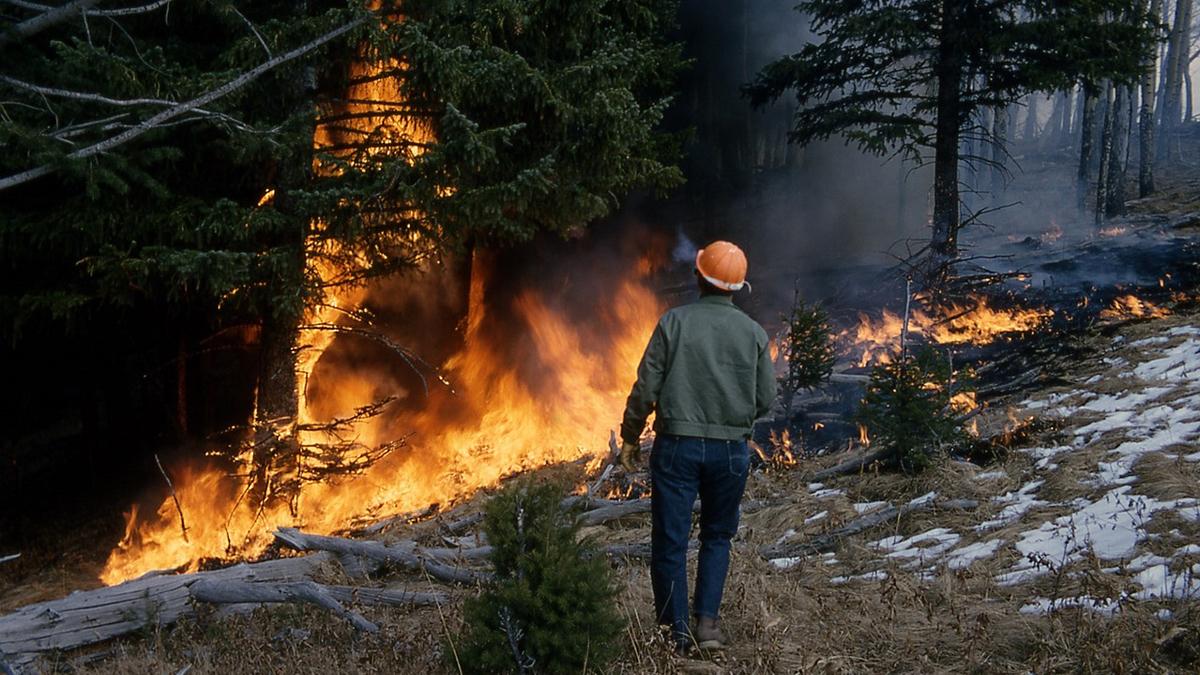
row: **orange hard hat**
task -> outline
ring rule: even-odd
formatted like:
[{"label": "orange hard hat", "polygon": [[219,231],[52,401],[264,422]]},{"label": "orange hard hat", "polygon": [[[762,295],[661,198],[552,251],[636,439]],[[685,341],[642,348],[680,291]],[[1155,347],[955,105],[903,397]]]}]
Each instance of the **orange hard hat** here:
[{"label": "orange hard hat", "polygon": [[736,245],[726,241],[715,241],[699,251],[696,260],[696,269],[703,278],[715,287],[727,291],[738,291],[746,284],[747,260],[743,251]]}]

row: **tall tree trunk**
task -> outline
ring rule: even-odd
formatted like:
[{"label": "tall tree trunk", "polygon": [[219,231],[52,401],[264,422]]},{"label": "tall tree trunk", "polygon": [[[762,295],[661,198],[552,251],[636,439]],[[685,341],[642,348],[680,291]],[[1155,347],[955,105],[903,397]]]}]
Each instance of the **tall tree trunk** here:
[{"label": "tall tree trunk", "polygon": [[1105,86],[1105,108],[1100,143],[1100,161],[1097,180],[1095,221],[1098,226],[1104,219],[1109,190],[1109,172],[1113,159],[1113,137],[1114,125],[1117,109],[1114,99],[1114,88],[1112,83],[1108,82]]},{"label": "tall tree trunk", "polygon": [[1090,179],[1090,170],[1092,158],[1095,121],[1095,115],[1098,99],[1098,89],[1093,83],[1084,83],[1083,88],[1083,109],[1081,114],[1080,131],[1080,155],[1077,176],[1077,202],[1080,212],[1086,211],[1086,203]]},{"label": "tall tree trunk", "polygon": [[1190,23],[1193,0],[1178,0],[1176,8],[1174,22],[1169,39],[1165,66],[1166,74],[1164,89],[1163,108],[1160,117],[1161,122],[1158,137],[1157,158],[1160,163],[1171,161],[1169,150],[1182,117],[1182,94],[1184,75],[1190,54]]},{"label": "tall tree trunk", "polygon": [[1063,92],[1064,99],[1063,102],[1064,110],[1059,131],[1060,135],[1060,144],[1065,147],[1069,147],[1071,143],[1072,131],[1073,115],[1075,107],[1075,88],[1073,87]]},{"label": "tall tree trunk", "polygon": [[1131,95],[1131,88],[1122,84],[1117,90],[1112,114],[1111,153],[1108,169],[1107,192],[1104,208],[1106,216],[1111,218],[1125,214],[1127,153],[1129,142],[1130,112],[1129,107]]},{"label": "tall tree trunk", "polygon": [[1041,97],[1040,93],[1034,92],[1027,97],[1027,112],[1024,131],[1024,143],[1028,146],[1033,144],[1037,137],[1039,123],[1038,119],[1039,115],[1039,101]]},{"label": "tall tree trunk", "polygon": [[997,203],[1005,191],[1007,178],[1006,171],[1009,114],[1007,105],[1000,105],[993,108],[993,116],[991,158],[992,162],[991,173],[992,180],[991,187],[993,203]]},{"label": "tall tree trunk", "polygon": [[[1157,66],[1157,49],[1149,49],[1140,81],[1141,95],[1141,103],[1139,113],[1139,197],[1145,198],[1154,192],[1155,106],[1155,73]],[[1155,21],[1161,14],[1163,0],[1152,0],[1150,4],[1149,15],[1151,21]],[[1144,11],[1146,7],[1146,0],[1141,0],[1139,8]]]},{"label": "tall tree trunk", "polygon": [[962,125],[961,89],[963,70],[957,39],[960,23],[958,15],[959,3],[954,0],[943,0],[937,62],[935,68],[937,87],[937,112],[935,150],[934,202],[931,243],[931,271],[935,278],[930,280],[935,283],[950,272],[949,266],[958,255],[958,232],[961,225],[958,176],[960,130]]}]

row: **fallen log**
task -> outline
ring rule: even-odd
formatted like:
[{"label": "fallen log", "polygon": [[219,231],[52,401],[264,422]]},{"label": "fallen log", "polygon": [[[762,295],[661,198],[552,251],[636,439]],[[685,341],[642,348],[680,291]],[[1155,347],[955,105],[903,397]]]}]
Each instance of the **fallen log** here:
[{"label": "fallen log", "polygon": [[888,449],[882,449],[875,452],[851,459],[829,468],[813,473],[812,480],[819,481],[836,476],[857,473],[867,469],[877,462],[885,463],[892,451]]},{"label": "fallen log", "polygon": [[445,564],[436,559],[435,554],[430,554],[409,542],[389,546],[377,541],[362,541],[330,536],[308,534],[293,528],[278,528],[274,533],[275,538],[284,545],[299,551],[322,551],[359,556],[413,570],[422,571],[433,578],[452,583],[475,584],[491,579],[488,573]]},{"label": "fallen log", "polygon": [[937,501],[930,499],[906,504],[899,507],[891,505],[863,516],[835,530],[798,543],[774,544],[761,547],[760,554],[767,559],[807,556],[831,551],[844,539],[883,524],[892,522],[913,512],[931,509],[956,510],[967,510],[977,508],[978,502],[974,500],[961,499]]}]

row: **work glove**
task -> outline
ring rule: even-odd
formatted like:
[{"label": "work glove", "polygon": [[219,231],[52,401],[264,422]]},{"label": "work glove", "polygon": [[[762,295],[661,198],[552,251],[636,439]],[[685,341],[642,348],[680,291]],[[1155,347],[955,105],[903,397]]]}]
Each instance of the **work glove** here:
[{"label": "work glove", "polygon": [[623,442],[620,449],[619,462],[626,472],[633,472],[637,470],[637,466],[641,461],[641,449],[640,444],[635,443]]}]

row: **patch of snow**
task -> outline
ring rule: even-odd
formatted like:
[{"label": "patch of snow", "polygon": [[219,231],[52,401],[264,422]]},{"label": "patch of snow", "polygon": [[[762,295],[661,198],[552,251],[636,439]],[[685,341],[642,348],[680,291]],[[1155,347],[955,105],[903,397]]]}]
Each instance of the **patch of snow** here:
[{"label": "patch of snow", "polygon": [[1123,486],[1110,491],[1094,502],[1088,503],[1075,512],[1042,524],[1039,528],[1022,533],[1015,545],[1022,557],[1010,570],[997,577],[997,582],[1003,585],[1011,585],[1024,582],[1081,559],[1086,551],[1091,550],[1099,559],[1110,560],[1126,558],[1135,552],[1139,541],[1145,537],[1144,526],[1155,512],[1174,507],[1175,502],[1162,502],[1149,497],[1129,494],[1130,486]]},{"label": "patch of snow", "polygon": [[992,519],[979,524],[973,528],[978,532],[983,532],[1003,526],[1015,521],[1033,508],[1047,505],[1048,502],[1034,498],[1033,494],[1044,484],[1045,480],[1035,480],[1026,484],[1016,492],[1009,492],[1004,495],[993,498],[993,502],[1009,504]]},{"label": "patch of snow", "polygon": [[975,475],[974,479],[978,481],[985,481],[998,479],[1007,477],[1007,473],[1002,470],[995,470]]},{"label": "patch of snow", "polygon": [[777,545],[781,544],[785,541],[792,537],[796,535],[796,530],[790,528],[785,532],[776,540],[775,544]]},{"label": "patch of snow", "polygon": [[1046,615],[1057,610],[1067,608],[1085,608],[1105,616],[1110,616],[1120,609],[1120,601],[1104,598],[1097,598],[1087,595],[1067,598],[1053,599],[1038,597],[1020,608],[1020,613],[1027,615]]},{"label": "patch of snow", "polygon": [[1033,459],[1037,460],[1036,468],[1045,469],[1050,466],[1051,459],[1057,455],[1075,449],[1070,446],[1060,446],[1056,447],[1045,447],[1023,448],[1018,451],[1028,455]]},{"label": "patch of snow", "polygon": [[1178,557],[1186,555],[1200,555],[1200,544],[1188,544],[1178,549],[1174,552],[1173,557]]},{"label": "patch of snow", "polygon": [[954,570],[965,569],[978,560],[990,558],[1005,542],[999,538],[986,541],[978,542],[961,547],[945,555],[944,562],[948,568]]},{"label": "patch of snow", "polygon": [[1172,341],[1169,336],[1155,336],[1137,340],[1129,344],[1130,347],[1144,347],[1154,345],[1163,345]]},{"label": "patch of snow", "polygon": [[1200,452],[1190,453],[1192,454],[1185,455],[1181,458],[1185,461],[1192,462],[1200,462]]},{"label": "patch of snow", "polygon": [[1134,581],[1142,586],[1142,590],[1135,593],[1134,597],[1143,600],[1165,599],[1176,600],[1188,600],[1200,597],[1200,578],[1195,578],[1191,572],[1176,574],[1171,572],[1166,564],[1159,564],[1147,568],[1138,573]]},{"label": "patch of snow", "polygon": [[1162,351],[1163,357],[1139,364],[1133,371],[1134,375],[1144,380],[1162,380],[1183,382],[1192,373],[1200,369],[1200,341],[1189,339],[1177,345]]},{"label": "patch of snow", "polygon": [[889,542],[887,546],[881,544],[880,548],[890,548],[887,558],[909,560],[916,564],[920,564],[936,560],[953,547],[962,539],[960,535],[947,528],[936,528],[926,532],[896,541],[887,541],[895,537],[884,539],[880,542]]},{"label": "patch of snow", "polygon": [[769,560],[769,563],[778,569],[783,570],[788,570],[793,568],[805,559],[801,556],[797,557],[790,557],[778,558]]}]

